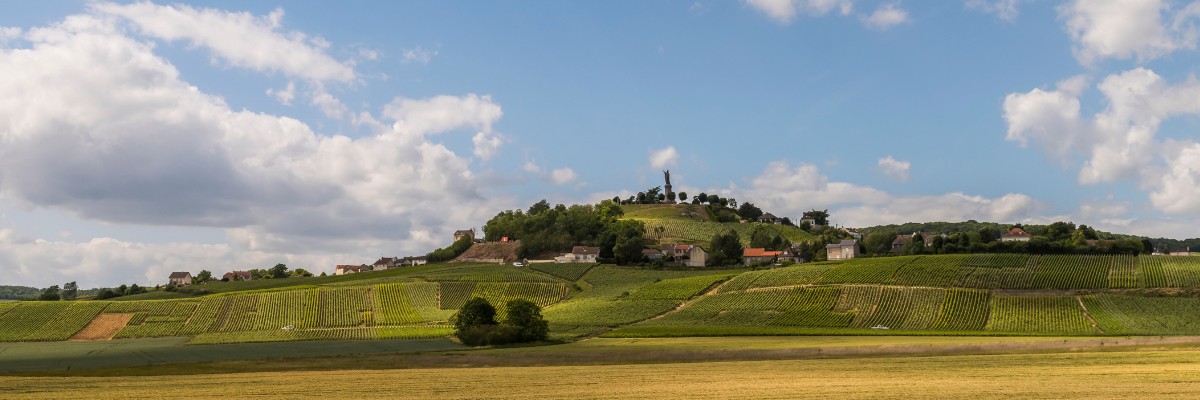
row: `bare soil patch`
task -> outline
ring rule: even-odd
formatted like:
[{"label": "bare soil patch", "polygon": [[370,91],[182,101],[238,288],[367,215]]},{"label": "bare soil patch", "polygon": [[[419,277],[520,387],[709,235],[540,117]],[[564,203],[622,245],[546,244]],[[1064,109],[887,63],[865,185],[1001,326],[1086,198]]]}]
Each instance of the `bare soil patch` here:
[{"label": "bare soil patch", "polygon": [[132,318],[134,314],[105,314],[103,313],[98,315],[87,325],[68,340],[73,341],[111,340],[114,336],[124,328]]}]

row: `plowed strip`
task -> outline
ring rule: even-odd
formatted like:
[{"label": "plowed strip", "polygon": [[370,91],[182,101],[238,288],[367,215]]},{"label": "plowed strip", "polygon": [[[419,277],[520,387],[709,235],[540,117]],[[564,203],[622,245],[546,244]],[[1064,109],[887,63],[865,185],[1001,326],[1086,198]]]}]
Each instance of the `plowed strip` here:
[{"label": "plowed strip", "polygon": [[68,340],[73,341],[110,340],[119,332],[124,328],[134,315],[132,314],[105,314],[103,313],[98,315],[83,328]]}]

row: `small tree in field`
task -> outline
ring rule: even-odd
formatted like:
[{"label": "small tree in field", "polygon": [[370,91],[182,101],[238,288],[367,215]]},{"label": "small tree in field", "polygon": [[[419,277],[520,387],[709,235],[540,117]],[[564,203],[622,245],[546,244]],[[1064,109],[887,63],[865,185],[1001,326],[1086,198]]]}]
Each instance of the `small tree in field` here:
[{"label": "small tree in field", "polygon": [[536,304],[527,300],[521,299],[512,300],[507,303],[507,316],[503,325],[510,327],[514,330],[515,337],[513,339],[518,342],[525,342],[543,340],[548,339],[548,323],[543,317],[541,313],[541,308]]}]

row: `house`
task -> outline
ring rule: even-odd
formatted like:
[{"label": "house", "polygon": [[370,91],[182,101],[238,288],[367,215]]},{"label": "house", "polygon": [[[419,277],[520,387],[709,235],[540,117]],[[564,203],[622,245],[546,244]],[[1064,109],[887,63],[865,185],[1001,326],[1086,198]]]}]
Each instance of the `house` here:
[{"label": "house", "polygon": [[857,240],[848,239],[840,241],[839,243],[826,245],[827,259],[830,260],[838,260],[851,259],[857,257],[859,248]]},{"label": "house", "polygon": [[191,285],[193,278],[190,272],[172,272],[169,276],[169,283],[178,286]]},{"label": "house", "polygon": [[400,266],[414,266],[423,265],[427,264],[427,256],[407,256],[400,260],[399,263]]},{"label": "house", "polygon": [[806,261],[805,259],[801,257],[801,254],[798,249],[793,247],[782,249],[776,259],[778,262],[782,262],[789,261],[793,263],[802,263]]},{"label": "house", "polygon": [[356,273],[367,272],[368,270],[366,265],[337,265],[335,268],[335,275],[343,275]]},{"label": "house", "polygon": [[806,223],[811,227],[819,227],[819,226],[816,222],[815,218],[808,216],[803,216],[799,221],[798,226],[802,225]]},{"label": "house", "polygon": [[372,265],[373,270],[385,270],[396,267],[400,266],[400,259],[397,257],[383,257],[378,260]]},{"label": "house", "polygon": [[473,240],[475,236],[475,232],[473,228],[469,230],[455,230],[453,237],[455,242],[456,242],[465,236],[469,236]]},{"label": "house", "polygon": [[232,271],[224,274],[222,280],[227,281],[248,281],[253,279],[252,274],[248,271]]},{"label": "house", "polygon": [[705,267],[707,259],[707,253],[701,246],[685,244],[663,244],[660,248],[663,257],[667,257],[670,260],[679,265],[690,267]]},{"label": "house", "polygon": [[763,248],[745,248],[743,251],[743,260],[745,265],[747,265],[758,262],[774,262],[781,253],[781,251],[768,251]]},{"label": "house", "polygon": [[653,249],[642,249],[642,256],[651,261],[656,261],[662,259],[663,255],[662,251]]},{"label": "house", "polygon": [[850,235],[850,237],[856,240],[862,240],[863,236],[861,233],[854,228],[842,228],[840,229]]},{"label": "house", "polygon": [[599,247],[591,246],[574,246],[571,252],[555,258],[555,263],[596,263],[600,248]]},{"label": "house", "polygon": [[763,214],[757,218],[757,222],[776,224],[781,224],[782,220],[779,218],[768,212]]},{"label": "house", "polygon": [[1000,239],[1002,242],[1017,241],[1028,241],[1031,239],[1031,235],[1019,227],[1013,227],[1007,232],[1002,235]]},{"label": "house", "polygon": [[1167,252],[1167,255],[1174,256],[1190,256],[1190,247],[1189,247],[1182,250],[1171,250]]},{"label": "house", "polygon": [[909,235],[899,234],[893,242],[891,251],[895,253],[903,252],[904,250],[918,234],[922,236],[925,247],[932,247],[934,240],[934,238],[941,235],[925,232],[915,232]]}]

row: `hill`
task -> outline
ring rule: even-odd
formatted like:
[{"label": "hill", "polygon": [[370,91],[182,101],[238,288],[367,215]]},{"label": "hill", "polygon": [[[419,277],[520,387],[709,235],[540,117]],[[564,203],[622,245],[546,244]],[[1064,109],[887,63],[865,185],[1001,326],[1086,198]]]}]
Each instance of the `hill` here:
[{"label": "hill", "polygon": [[714,236],[729,229],[736,230],[744,246],[750,245],[751,233],[755,227],[763,227],[773,229],[786,239],[794,243],[816,241],[815,236],[794,226],[758,223],[757,222],[741,223],[736,222],[722,223],[713,221],[706,207],[701,205],[683,204],[651,204],[647,205],[621,205],[624,212],[622,218],[641,221],[646,227],[645,238],[662,243],[708,244]]},{"label": "hill", "polygon": [[542,305],[554,338],[568,339],[599,334],[618,337],[768,335],[1200,335],[1200,295],[1200,257],[990,254],[888,257],[805,264],[768,270],[658,270],[587,264],[536,264],[527,269],[495,264],[441,264],[333,277],[296,278],[203,285],[216,294],[176,299],[108,301],[0,302],[0,341],[44,341],[185,336],[191,344],[342,339],[437,338],[450,335],[449,316],[471,297],[484,297],[496,305],[520,297]]}]

